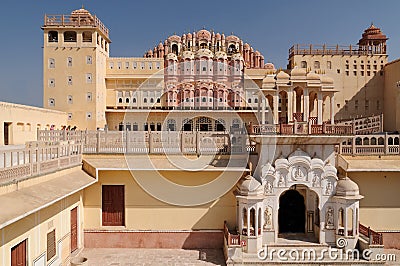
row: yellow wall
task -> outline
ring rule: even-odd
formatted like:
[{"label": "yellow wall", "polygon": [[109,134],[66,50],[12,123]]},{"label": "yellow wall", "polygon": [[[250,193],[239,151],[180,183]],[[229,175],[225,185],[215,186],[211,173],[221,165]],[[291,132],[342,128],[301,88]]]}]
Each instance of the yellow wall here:
[{"label": "yellow wall", "polygon": [[400,187],[400,173],[388,172],[351,172],[353,173],[348,173],[349,177],[359,185],[360,193],[365,198],[360,201],[360,222],[365,225],[370,227],[374,230],[400,230],[400,200],[398,188]]},{"label": "yellow wall", "polygon": [[[236,200],[233,194],[233,189],[217,200],[213,202],[199,206],[191,207],[174,206],[160,201],[145,192],[138,184],[131,175],[129,171],[99,171],[99,182],[89,187],[84,190],[84,195],[85,229],[105,229],[101,225],[101,185],[125,185],[125,229],[132,230],[184,230],[207,229],[222,229],[224,220],[227,220],[230,225],[236,224]],[[167,179],[178,184],[188,185],[198,185],[204,173],[175,172],[164,173]],[[208,173],[202,183],[208,182],[214,176],[216,177],[219,173]]]},{"label": "yellow wall", "polygon": [[[27,257],[28,265],[33,265],[33,262],[45,253],[47,249],[47,233],[55,229],[56,235],[56,256],[48,262],[56,260],[63,265],[68,265],[70,252],[70,212],[73,208],[78,207],[78,248],[83,247],[83,239],[82,235],[83,223],[83,218],[82,211],[83,207],[81,199],[83,191],[74,194],[47,207],[16,222],[11,224],[0,230],[2,238],[0,249],[0,265],[11,265],[11,248],[23,241],[27,238]],[[61,250],[58,250],[59,244],[61,242]],[[45,254],[45,261],[47,259]]]},{"label": "yellow wall", "polygon": [[395,61],[388,63],[385,67],[384,93],[384,99],[385,103],[384,108],[385,113],[384,120],[384,129],[387,131],[400,131],[400,105],[399,107],[400,99],[399,87],[400,75],[400,60],[395,60]]},{"label": "yellow wall", "polygon": [[[301,61],[307,61],[307,68],[317,72],[324,71],[326,75],[334,79],[335,90],[339,91],[335,95],[335,120],[353,118],[359,116],[369,116],[383,113],[384,108],[383,97],[384,78],[383,73],[383,68],[387,61],[387,55],[375,55],[371,56],[363,55],[295,55],[289,58],[289,64],[292,68],[295,66],[301,67]],[[314,61],[320,61],[320,66],[319,70],[314,68]],[[328,61],[331,61],[331,69],[328,68]],[[368,111],[365,107],[367,99],[368,101]],[[358,108],[356,108],[356,101],[358,101]],[[329,117],[324,117],[325,121]],[[365,72],[363,76],[361,72]],[[379,106],[376,102],[379,101]],[[324,107],[329,109],[329,106]]]},{"label": "yellow wall", "polygon": [[4,102],[0,102],[0,145],[4,145],[4,123],[11,123],[9,133],[9,144],[23,144],[27,141],[32,141],[37,140],[37,129],[50,129],[50,125],[55,125],[59,130],[62,125],[66,125],[67,121],[67,114],[63,112],[29,106]]}]

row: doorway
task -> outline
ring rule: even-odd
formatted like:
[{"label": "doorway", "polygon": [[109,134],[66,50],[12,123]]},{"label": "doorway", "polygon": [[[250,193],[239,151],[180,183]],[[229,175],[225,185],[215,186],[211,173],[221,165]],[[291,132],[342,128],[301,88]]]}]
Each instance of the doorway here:
[{"label": "doorway", "polygon": [[27,246],[27,240],[24,240],[24,241],[13,247],[12,246],[11,253],[11,265],[14,266],[23,266],[27,265],[27,260],[26,256],[27,256],[26,250]]},{"label": "doorway", "polygon": [[285,192],[280,196],[279,203],[278,221],[279,227],[279,233],[305,233],[305,207],[304,198],[297,190],[291,189]]},{"label": "doorway", "polygon": [[71,229],[71,253],[77,249],[78,247],[78,228],[77,213],[78,215],[77,208],[79,207],[76,207],[72,209],[70,213],[72,215],[70,216],[71,222],[70,220],[71,225],[69,226],[71,226],[70,231]]}]

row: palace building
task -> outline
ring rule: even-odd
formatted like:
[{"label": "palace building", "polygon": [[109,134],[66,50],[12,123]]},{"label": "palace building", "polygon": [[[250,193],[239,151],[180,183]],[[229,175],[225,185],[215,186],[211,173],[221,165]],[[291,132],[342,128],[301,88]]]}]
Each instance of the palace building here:
[{"label": "palace building", "polygon": [[[44,109],[1,103],[1,128],[4,137],[0,149],[0,229],[2,236],[0,259],[1,265],[76,265],[74,259],[84,248],[151,248],[222,249],[228,265],[265,263],[258,257],[261,249],[315,248],[319,250],[335,247],[346,251],[371,249],[372,254],[379,254],[385,248],[400,248],[400,201],[397,195],[400,149],[397,113],[387,107],[387,101],[398,110],[399,60],[387,63],[386,36],[372,24],[355,46],[297,45],[290,47],[288,69],[277,69],[258,51],[238,37],[203,29],[169,37],[148,50],[143,57],[114,58],[109,56],[111,47],[110,31],[99,18],[82,8],[65,15],[45,15],[43,27],[43,59]],[[365,258],[352,258],[352,262],[370,264]],[[314,262],[310,259],[301,262],[307,264]]]}]

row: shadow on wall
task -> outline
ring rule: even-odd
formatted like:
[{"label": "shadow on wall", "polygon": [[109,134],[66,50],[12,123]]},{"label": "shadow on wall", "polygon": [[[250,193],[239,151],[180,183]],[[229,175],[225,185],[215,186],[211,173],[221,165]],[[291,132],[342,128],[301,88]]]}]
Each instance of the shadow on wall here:
[{"label": "shadow on wall", "polygon": [[[384,109],[383,97],[384,87],[384,79],[383,70],[377,72],[355,95],[344,104],[335,115],[335,120],[346,120],[354,118],[366,117],[383,113]],[[380,90],[377,92],[371,90]],[[374,98],[373,95],[378,95]],[[337,86],[337,84],[334,85]]]}]

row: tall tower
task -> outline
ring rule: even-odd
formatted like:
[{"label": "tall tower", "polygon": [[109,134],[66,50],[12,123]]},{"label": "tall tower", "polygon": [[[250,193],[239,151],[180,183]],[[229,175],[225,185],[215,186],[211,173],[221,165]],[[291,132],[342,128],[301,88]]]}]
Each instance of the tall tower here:
[{"label": "tall tower", "polygon": [[[291,47],[289,51],[289,63],[288,68],[292,69],[296,66],[300,68],[304,68],[308,72],[325,73],[334,79],[334,86],[338,91],[334,97],[335,107],[334,105],[335,120],[350,119],[360,117],[365,117],[381,114],[384,110],[383,100],[384,68],[388,60],[388,56],[386,50],[386,43],[387,37],[382,33],[381,29],[372,25],[363,31],[362,37],[356,45],[341,46],[339,45],[302,45],[298,44]],[[329,117],[324,117],[323,120],[327,121]],[[329,108],[326,104],[323,108]]]},{"label": "tall tower", "polygon": [[105,83],[106,67],[106,61],[109,56],[109,31],[96,16],[91,15],[85,8],[73,11],[70,15],[45,15],[43,29],[44,33],[43,58],[43,65],[44,107],[57,110],[68,112],[68,125],[76,126],[80,129],[90,129],[103,128],[106,123],[105,115],[106,101],[106,87]]}]

